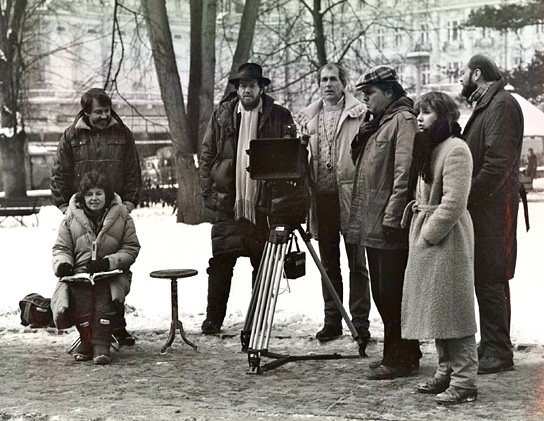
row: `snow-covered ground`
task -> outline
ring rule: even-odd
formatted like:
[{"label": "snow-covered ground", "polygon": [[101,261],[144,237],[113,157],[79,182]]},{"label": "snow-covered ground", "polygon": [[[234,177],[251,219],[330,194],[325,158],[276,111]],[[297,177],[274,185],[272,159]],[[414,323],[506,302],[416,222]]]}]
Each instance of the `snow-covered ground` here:
[{"label": "snow-covered ground", "polygon": [[[164,331],[169,328],[170,314],[170,280],[153,279],[149,275],[150,271],[172,268],[190,268],[198,270],[198,276],[178,280],[180,317],[188,333],[198,333],[205,315],[207,288],[206,265],[211,254],[210,233],[211,225],[206,223],[195,226],[177,224],[170,208],[155,207],[148,209],[137,209],[132,212],[142,247],[139,257],[132,268],[133,274],[132,290],[126,302],[136,309],[127,315],[129,330],[151,330]],[[28,293],[35,292],[50,298],[56,281],[51,269],[51,250],[62,215],[54,206],[43,207],[38,217],[40,226],[22,227],[13,219],[4,221],[0,228],[0,270],[2,286],[0,297],[0,327],[10,329],[24,329],[19,323],[18,301]],[[529,193],[530,231],[526,233],[521,206],[518,221],[518,263],[515,277],[511,282],[512,306],[512,338],[517,343],[544,343],[544,179],[537,179],[534,184],[537,191]],[[314,334],[321,327],[323,316],[323,303],[319,273],[307,251],[306,276],[288,282],[282,281],[282,293],[278,299],[274,323],[296,334]],[[236,333],[245,317],[251,293],[251,267],[248,258],[240,258],[236,266],[224,329]],[[371,332],[381,336],[382,329],[379,315],[374,306],[371,311]],[[345,278],[347,275],[347,262],[343,254],[342,266]],[[25,222],[36,225],[35,217],[25,217]],[[312,241],[316,251],[318,245]]]}]

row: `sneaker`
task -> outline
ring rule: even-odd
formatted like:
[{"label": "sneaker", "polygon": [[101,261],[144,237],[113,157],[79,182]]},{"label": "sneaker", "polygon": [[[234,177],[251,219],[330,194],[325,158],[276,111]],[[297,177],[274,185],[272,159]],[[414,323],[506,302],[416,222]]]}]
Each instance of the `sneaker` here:
[{"label": "sneaker", "polygon": [[443,379],[438,379],[435,377],[428,381],[417,386],[417,392],[425,394],[439,394],[444,392],[448,389],[450,381]]},{"label": "sneaker", "polygon": [[512,359],[506,360],[490,356],[483,356],[479,361],[478,374],[486,374],[497,373],[505,371],[510,371],[514,370],[514,364]]},{"label": "sneaker", "polygon": [[340,326],[336,327],[329,325],[325,325],[321,331],[317,332],[316,337],[320,342],[324,342],[333,340],[338,338],[342,336],[342,327]]},{"label": "sneaker", "polygon": [[451,405],[476,401],[477,397],[477,389],[464,389],[453,386],[450,386],[445,392],[438,394],[435,398],[436,402],[440,404],[447,405]]},{"label": "sneaker", "polygon": [[117,341],[120,346],[134,346],[135,344],[135,337],[130,334],[125,328],[121,328],[114,331],[113,335]]},{"label": "sneaker", "polygon": [[110,359],[110,353],[109,346],[103,345],[94,345],[93,358],[94,363],[98,365],[106,365],[110,364],[111,360]]},{"label": "sneaker", "polygon": [[94,358],[93,357],[93,347],[91,343],[89,342],[85,342],[81,341],[74,350],[73,353],[74,361],[79,362],[89,361]]},{"label": "sneaker", "polygon": [[221,329],[221,325],[213,321],[206,319],[203,323],[201,327],[201,331],[202,333],[207,335],[211,334],[215,334],[219,333]]},{"label": "sneaker", "polygon": [[372,371],[371,374],[367,376],[367,379],[372,380],[386,380],[409,376],[411,374],[412,368],[403,366],[397,367],[392,367],[381,365]]}]

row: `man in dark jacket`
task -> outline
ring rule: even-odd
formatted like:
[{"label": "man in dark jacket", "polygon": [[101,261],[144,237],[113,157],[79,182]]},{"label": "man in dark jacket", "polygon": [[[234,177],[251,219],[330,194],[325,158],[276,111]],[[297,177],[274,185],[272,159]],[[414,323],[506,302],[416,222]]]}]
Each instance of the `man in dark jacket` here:
[{"label": "man in dark jacket", "polygon": [[463,95],[473,107],[473,112],[464,129],[465,136],[473,157],[473,175],[468,207],[473,220],[475,235],[475,288],[480,314],[479,374],[494,373],[513,369],[513,354],[510,336],[510,301],[509,280],[514,277],[517,247],[516,238],[517,216],[519,204],[519,189],[518,176],[524,125],[522,111],[517,101],[504,89],[505,83],[495,63],[486,55],[478,54],[470,59],[460,80]]},{"label": "man in dark jacket", "polygon": [[[93,170],[106,175],[113,185],[114,192],[118,194],[129,212],[138,205],[142,184],[142,180],[139,157],[132,134],[113,110],[111,98],[101,88],[91,88],[81,98],[82,109],[77,115],[72,125],[66,129],[61,138],[58,146],[56,160],[53,167],[50,185],[53,203],[62,211],[66,211],[70,199],[78,190],[79,184],[84,174]],[[134,345],[136,339],[125,330],[124,307],[119,309],[119,324],[114,330],[114,335],[121,345]]]},{"label": "man in dark jacket", "polygon": [[280,138],[289,134],[289,127],[294,124],[290,112],[285,108],[275,104],[273,99],[264,93],[264,88],[270,84],[270,80],[262,76],[262,67],[253,63],[247,63],[240,66],[237,73],[228,81],[237,89],[220,103],[212,115],[202,142],[200,162],[200,173],[202,196],[212,224],[212,257],[209,261],[208,276],[208,301],[206,318],[202,325],[202,333],[207,334],[218,333],[224,320],[234,267],[239,256],[249,256],[253,269],[253,283],[257,273],[268,232],[268,228],[265,214],[256,209],[257,199],[261,186],[260,182],[250,179],[247,169],[249,163],[246,151],[249,147],[249,140],[259,138]]}]

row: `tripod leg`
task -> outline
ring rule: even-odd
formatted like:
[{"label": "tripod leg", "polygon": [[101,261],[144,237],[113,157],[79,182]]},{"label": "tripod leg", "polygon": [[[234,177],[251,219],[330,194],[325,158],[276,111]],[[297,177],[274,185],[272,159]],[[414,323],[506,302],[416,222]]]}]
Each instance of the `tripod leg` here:
[{"label": "tripod leg", "polygon": [[247,351],[249,345],[252,326],[254,320],[256,308],[263,282],[262,281],[263,274],[265,270],[266,265],[270,258],[272,244],[267,241],[265,247],[261,260],[252,293],[242,332],[241,333],[241,337],[242,351]]},{"label": "tripod leg", "polygon": [[333,299],[352,335],[352,336],[359,346],[359,355],[362,357],[367,357],[365,351],[366,345],[359,336],[344,307],[324,267],[311,243],[309,235],[303,231],[302,227],[298,225],[297,229],[301,235],[310,253],[320,272],[322,279]]},{"label": "tripod leg", "polygon": [[287,244],[281,244],[276,257],[276,263],[273,274],[273,284],[267,307],[265,314],[267,315],[266,326],[266,330],[263,339],[264,341],[262,347],[264,349],[268,349],[268,347],[277,301],[283,268],[284,260],[287,248]]}]

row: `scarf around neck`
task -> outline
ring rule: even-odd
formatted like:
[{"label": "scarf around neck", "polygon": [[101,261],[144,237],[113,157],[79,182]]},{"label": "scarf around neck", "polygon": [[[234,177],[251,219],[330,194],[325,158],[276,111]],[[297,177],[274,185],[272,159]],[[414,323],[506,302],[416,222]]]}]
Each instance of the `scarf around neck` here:
[{"label": "scarf around neck", "polygon": [[478,101],[482,98],[487,91],[495,82],[496,81],[489,81],[491,82],[487,82],[475,90],[469,97],[467,101],[472,105],[470,106],[475,106]]},{"label": "scarf around neck", "polygon": [[451,136],[455,136],[461,138],[461,128],[457,122],[451,123],[451,128],[447,120],[443,119],[439,119],[432,125],[431,129],[416,133],[414,140],[413,153],[413,158],[410,170],[409,191],[411,194],[415,189],[418,177],[421,176],[426,183],[432,182],[431,165],[431,154],[435,147]]}]

